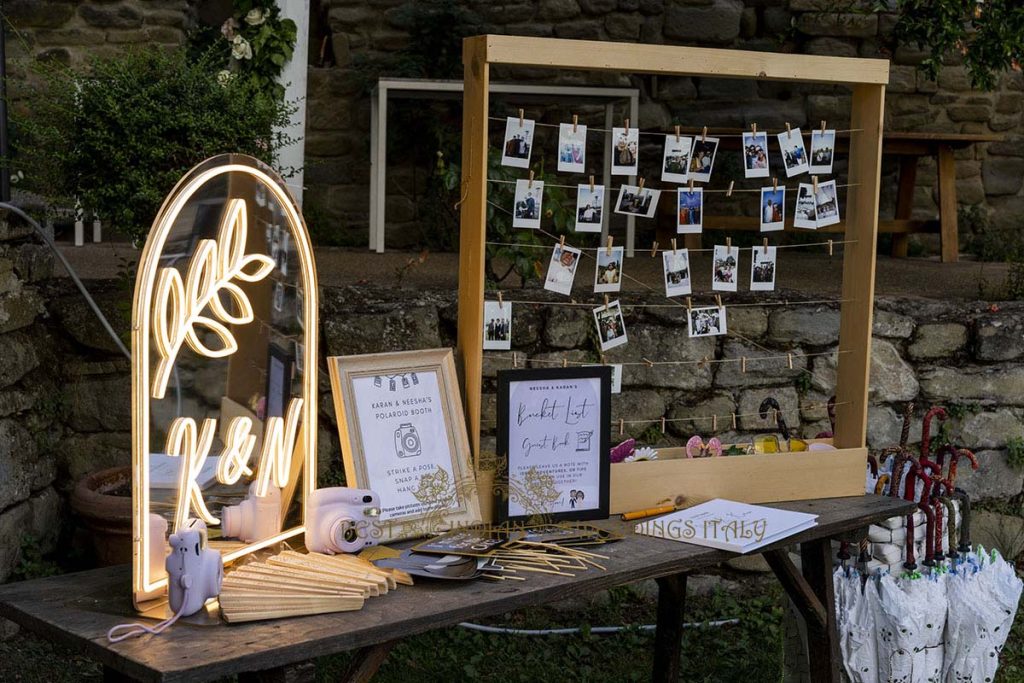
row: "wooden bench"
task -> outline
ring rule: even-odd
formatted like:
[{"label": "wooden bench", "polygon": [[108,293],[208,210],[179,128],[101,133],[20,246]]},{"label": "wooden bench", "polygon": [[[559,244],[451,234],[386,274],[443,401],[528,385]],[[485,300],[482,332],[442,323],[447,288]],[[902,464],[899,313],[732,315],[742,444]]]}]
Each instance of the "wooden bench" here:
[{"label": "wooden bench", "polygon": [[[907,256],[908,236],[914,233],[940,233],[942,262],[957,262],[959,257],[958,214],[955,151],[977,143],[997,142],[1004,139],[1002,135],[983,134],[905,132],[884,132],[882,146],[883,154],[898,158],[898,187],[894,218],[879,220],[878,232],[893,234],[891,256],[903,258]],[[939,217],[935,219],[912,219],[915,186],[919,159],[928,156],[936,157],[939,195]],[[704,218],[704,228],[714,230],[759,231],[758,217],[736,216],[705,216]],[[719,152],[739,150],[739,139],[733,137],[721,138]],[[837,135],[836,154],[844,154],[849,151],[850,133]],[[684,241],[687,248],[700,248],[700,235],[687,235]],[[823,233],[845,233],[845,222],[819,229]],[[739,129],[709,129],[708,135],[738,135]],[[791,210],[786,217],[786,231],[809,232],[792,227],[793,216]],[[808,182],[808,176],[803,175],[789,181]],[[779,184],[783,183],[784,170],[778,169]],[[671,216],[673,202],[665,202]],[[659,241],[666,237],[659,234]]]},{"label": "wooden bench", "polygon": [[[121,566],[0,586],[0,615],[44,638],[80,652],[103,665],[106,679],[169,682],[211,680],[237,674],[240,682],[285,680],[285,667],[334,653],[359,650],[345,680],[369,681],[396,640],[464,621],[492,617],[520,608],[536,606],[646,579],[656,579],[659,586],[653,681],[678,682],[687,572],[715,565],[735,555],[678,542],[630,534],[629,525],[611,519],[602,523],[628,534],[624,540],[600,548],[607,571],[590,570],[571,577],[534,574],[523,582],[423,582],[370,601],[362,611],[228,626],[203,615],[183,620],[159,636],[146,636],[111,645],[105,635],[112,626],[136,619],[130,604],[130,567]],[[764,549],[769,564],[807,622],[811,677],[817,683],[839,680],[839,659],[833,599],[831,538],[865,529],[869,524],[912,511],[914,504],[891,498],[868,496],[779,503],[773,507],[819,514],[818,526]],[[784,546],[801,543],[802,572],[793,565]]]}]

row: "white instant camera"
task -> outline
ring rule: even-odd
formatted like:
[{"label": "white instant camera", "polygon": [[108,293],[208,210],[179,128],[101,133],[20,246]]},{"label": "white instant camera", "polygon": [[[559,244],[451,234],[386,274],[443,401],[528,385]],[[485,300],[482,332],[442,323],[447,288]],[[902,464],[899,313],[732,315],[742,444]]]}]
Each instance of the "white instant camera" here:
[{"label": "white instant camera", "polygon": [[171,611],[182,616],[188,616],[200,611],[208,600],[219,596],[223,577],[223,563],[220,553],[208,547],[207,529],[205,523],[193,518],[188,520],[185,526],[169,537],[171,552],[166,558],[165,565],[168,575],[168,594]]},{"label": "white instant camera", "polygon": [[266,496],[261,497],[256,495],[257,482],[252,481],[246,499],[237,505],[223,507],[222,512],[222,530],[225,537],[236,538],[244,542],[249,543],[272,537],[281,531],[282,518],[281,490],[274,486],[269,486]]},{"label": "white instant camera", "polygon": [[357,552],[367,546],[376,545],[379,532],[375,525],[380,513],[380,504],[378,495],[369,490],[341,487],[319,489],[313,492],[308,500],[305,539],[306,546],[309,551],[330,555]]}]

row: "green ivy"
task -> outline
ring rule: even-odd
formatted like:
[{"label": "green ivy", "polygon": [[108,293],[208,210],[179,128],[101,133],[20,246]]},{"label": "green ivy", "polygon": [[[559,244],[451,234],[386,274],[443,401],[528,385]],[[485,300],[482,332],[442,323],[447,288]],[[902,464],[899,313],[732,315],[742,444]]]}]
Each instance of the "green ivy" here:
[{"label": "green ivy", "polygon": [[1013,468],[1017,469],[1024,468],[1024,438],[1018,437],[1012,437],[1007,440],[1006,446],[1007,454],[1007,462]]},{"label": "green ivy", "polygon": [[227,47],[221,47],[227,67],[222,73],[222,78],[235,77],[250,80],[257,91],[269,94],[278,99],[283,99],[285,90],[279,79],[285,65],[292,57],[297,38],[297,26],[293,20],[280,18],[280,10],[275,0],[233,0],[233,16],[226,20],[220,30]]},{"label": "green ivy", "polygon": [[55,64],[39,66],[42,84],[31,97],[23,111],[15,112],[16,132],[12,167],[24,171],[27,188],[71,207],[77,197],[86,213],[98,216],[137,242],[145,237],[164,197],[188,169],[208,157],[227,152],[246,153],[273,165],[279,149],[292,140],[280,132],[288,124],[295,107],[264,93],[252,79],[218,78],[219,59],[211,52],[193,60],[184,49],[171,50],[150,48],[92,60],[82,73]]},{"label": "green ivy", "polygon": [[[1020,70],[1024,57],[1024,5],[1014,0],[895,0],[896,19],[890,38],[895,45],[914,45],[929,53],[919,67],[933,81],[944,65],[961,58],[975,88],[991,91],[998,85],[1000,74],[1010,69]],[[874,11],[884,13],[893,12],[892,3],[888,1],[875,2]]]}]

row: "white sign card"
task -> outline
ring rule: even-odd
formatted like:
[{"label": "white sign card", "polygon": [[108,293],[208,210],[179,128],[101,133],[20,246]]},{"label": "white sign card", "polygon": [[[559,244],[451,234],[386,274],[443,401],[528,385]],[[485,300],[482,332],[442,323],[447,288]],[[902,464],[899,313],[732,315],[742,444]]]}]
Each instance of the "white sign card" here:
[{"label": "white sign card", "polygon": [[507,495],[499,496],[495,506],[500,521],[525,521],[539,516],[552,521],[602,519],[608,517],[610,459],[609,444],[611,367],[606,366],[588,366],[576,368],[534,369],[498,371],[498,461],[507,464]]}]

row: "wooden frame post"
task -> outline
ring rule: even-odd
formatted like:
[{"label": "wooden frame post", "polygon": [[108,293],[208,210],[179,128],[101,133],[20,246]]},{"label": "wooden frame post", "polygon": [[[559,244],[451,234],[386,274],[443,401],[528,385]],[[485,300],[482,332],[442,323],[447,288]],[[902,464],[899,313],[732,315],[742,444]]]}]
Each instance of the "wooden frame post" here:
[{"label": "wooden frame post", "polygon": [[458,348],[471,445],[479,462],[482,350],[486,226],[488,82],[490,64],[528,67],[819,83],[848,86],[852,89],[851,126],[859,137],[851,147],[847,209],[845,250],[837,382],[837,429],[834,442],[838,449],[865,449],[879,187],[885,87],[889,78],[889,64],[883,60],[769,53],[732,50],[510,36],[483,35],[464,39],[463,56],[465,79],[461,213]]}]

